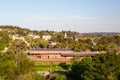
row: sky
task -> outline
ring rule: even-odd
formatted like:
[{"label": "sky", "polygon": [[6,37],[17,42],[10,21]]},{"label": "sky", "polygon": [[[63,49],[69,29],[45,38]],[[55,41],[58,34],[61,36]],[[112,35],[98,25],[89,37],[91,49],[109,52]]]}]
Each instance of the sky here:
[{"label": "sky", "polygon": [[42,30],[59,31],[63,31],[61,30],[67,31],[72,30],[70,31],[85,32],[120,32],[120,0],[0,0],[0,25],[10,25],[19,26],[23,28],[28,28],[32,30]]}]

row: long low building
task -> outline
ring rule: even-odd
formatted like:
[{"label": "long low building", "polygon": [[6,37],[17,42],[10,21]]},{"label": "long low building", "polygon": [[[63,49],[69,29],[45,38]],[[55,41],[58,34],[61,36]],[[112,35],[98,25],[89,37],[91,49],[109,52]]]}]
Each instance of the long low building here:
[{"label": "long low building", "polygon": [[90,57],[95,56],[100,54],[100,52],[74,52],[74,51],[70,49],[58,48],[33,48],[35,49],[30,49],[28,53],[28,56],[31,60],[36,61],[48,61],[46,62],[51,61],[62,62],[66,62],[71,61],[71,59],[75,57],[79,57],[81,59],[83,57]]}]

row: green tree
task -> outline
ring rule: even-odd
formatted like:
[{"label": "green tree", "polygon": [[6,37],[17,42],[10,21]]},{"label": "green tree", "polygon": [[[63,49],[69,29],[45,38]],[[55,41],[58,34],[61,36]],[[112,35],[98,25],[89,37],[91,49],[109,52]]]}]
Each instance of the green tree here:
[{"label": "green tree", "polygon": [[37,74],[36,72],[34,80],[46,80],[45,76],[40,75],[42,74]]},{"label": "green tree", "polygon": [[8,35],[8,33],[3,31],[4,32],[0,32],[0,51],[3,50],[4,50],[4,49],[9,43],[10,39]]},{"label": "green tree", "polygon": [[83,77],[86,72],[87,71],[88,71],[92,68],[93,64],[92,58],[84,58],[80,61],[78,60],[74,60],[71,66],[71,71],[69,75],[71,77],[72,77],[73,80],[79,80],[77,79],[81,80],[84,80]]},{"label": "green tree", "polygon": [[41,40],[40,42],[40,46],[46,48],[48,46],[48,42],[44,40]]},{"label": "green tree", "polygon": [[8,55],[5,53],[0,52],[0,77],[4,80],[12,80],[10,79],[14,80],[15,76],[15,71],[17,67],[17,66],[14,60],[13,61],[13,56],[12,55]]},{"label": "green tree", "polygon": [[64,63],[60,63],[59,66],[63,68],[65,70],[69,70],[70,66],[69,64]]},{"label": "green tree", "polygon": [[24,52],[29,48],[26,43],[22,40],[13,40],[8,47],[8,51],[6,52],[11,53],[16,53],[16,54],[20,52]]},{"label": "green tree", "polygon": [[119,80],[120,68],[119,61],[120,63],[120,55],[117,55],[113,53],[109,53],[109,54],[97,56],[93,58],[94,65],[93,66],[88,72],[87,70],[84,76],[83,75],[84,80]]},{"label": "green tree", "polygon": [[54,79],[57,80],[67,80],[66,76],[64,75],[59,75]]},{"label": "green tree", "polygon": [[64,40],[64,34],[60,33],[57,35],[57,41],[59,42],[63,42]]},{"label": "green tree", "polygon": [[28,48],[28,47],[25,43],[24,41],[20,40],[13,40],[8,47],[8,49],[6,53],[0,53],[0,63],[1,61],[0,66],[0,70],[1,74],[0,72],[0,77],[4,79],[5,80],[34,80],[35,78],[35,74],[34,74],[35,72],[33,70],[33,66],[34,66],[33,62],[28,59],[26,54],[25,53]]}]

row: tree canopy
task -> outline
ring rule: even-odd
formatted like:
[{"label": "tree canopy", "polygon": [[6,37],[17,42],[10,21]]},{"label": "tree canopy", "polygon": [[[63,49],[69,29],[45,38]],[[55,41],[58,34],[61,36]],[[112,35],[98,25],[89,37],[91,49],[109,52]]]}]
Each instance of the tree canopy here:
[{"label": "tree canopy", "polygon": [[69,75],[69,78],[72,78],[72,80],[79,80],[77,79],[82,80],[119,80],[120,78],[120,64],[119,66],[120,59],[120,55],[118,55],[114,53],[107,53],[109,54],[104,54],[97,56],[96,56],[92,58],[84,58],[80,61],[77,61],[73,62],[71,69],[71,71]]}]

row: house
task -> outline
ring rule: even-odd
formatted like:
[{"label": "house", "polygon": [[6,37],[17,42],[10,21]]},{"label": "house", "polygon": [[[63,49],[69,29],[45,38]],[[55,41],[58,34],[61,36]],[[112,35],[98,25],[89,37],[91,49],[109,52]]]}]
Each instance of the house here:
[{"label": "house", "polygon": [[50,41],[47,43],[49,43],[48,46],[50,48],[56,47],[54,46],[58,43]]},{"label": "house", "polygon": [[99,52],[74,52],[73,50],[64,48],[33,48],[35,49],[30,49],[29,53],[28,51],[28,56],[31,60],[36,61],[43,61],[48,62],[52,61],[55,62],[53,61],[58,62],[67,62],[71,61],[71,59],[75,57],[79,57],[81,59],[83,57],[90,57],[95,56],[101,53]]},{"label": "house", "polygon": [[40,36],[32,33],[29,33],[28,36],[33,37],[35,39],[36,38],[40,38]]},{"label": "house", "polygon": [[30,43],[27,42],[23,36],[18,36],[18,34],[14,34],[16,35],[8,36],[10,37],[14,40],[17,40],[15,39],[20,40],[21,40],[25,42],[27,45],[28,46],[30,46]]},{"label": "house", "polygon": [[2,31],[2,28],[0,28],[0,31]]},{"label": "house", "polygon": [[42,38],[43,39],[47,41],[51,39],[52,36],[50,35],[43,35]]},{"label": "house", "polygon": [[76,34],[74,37],[75,40],[77,40],[84,37],[83,36],[83,35],[79,33],[80,34]]}]

